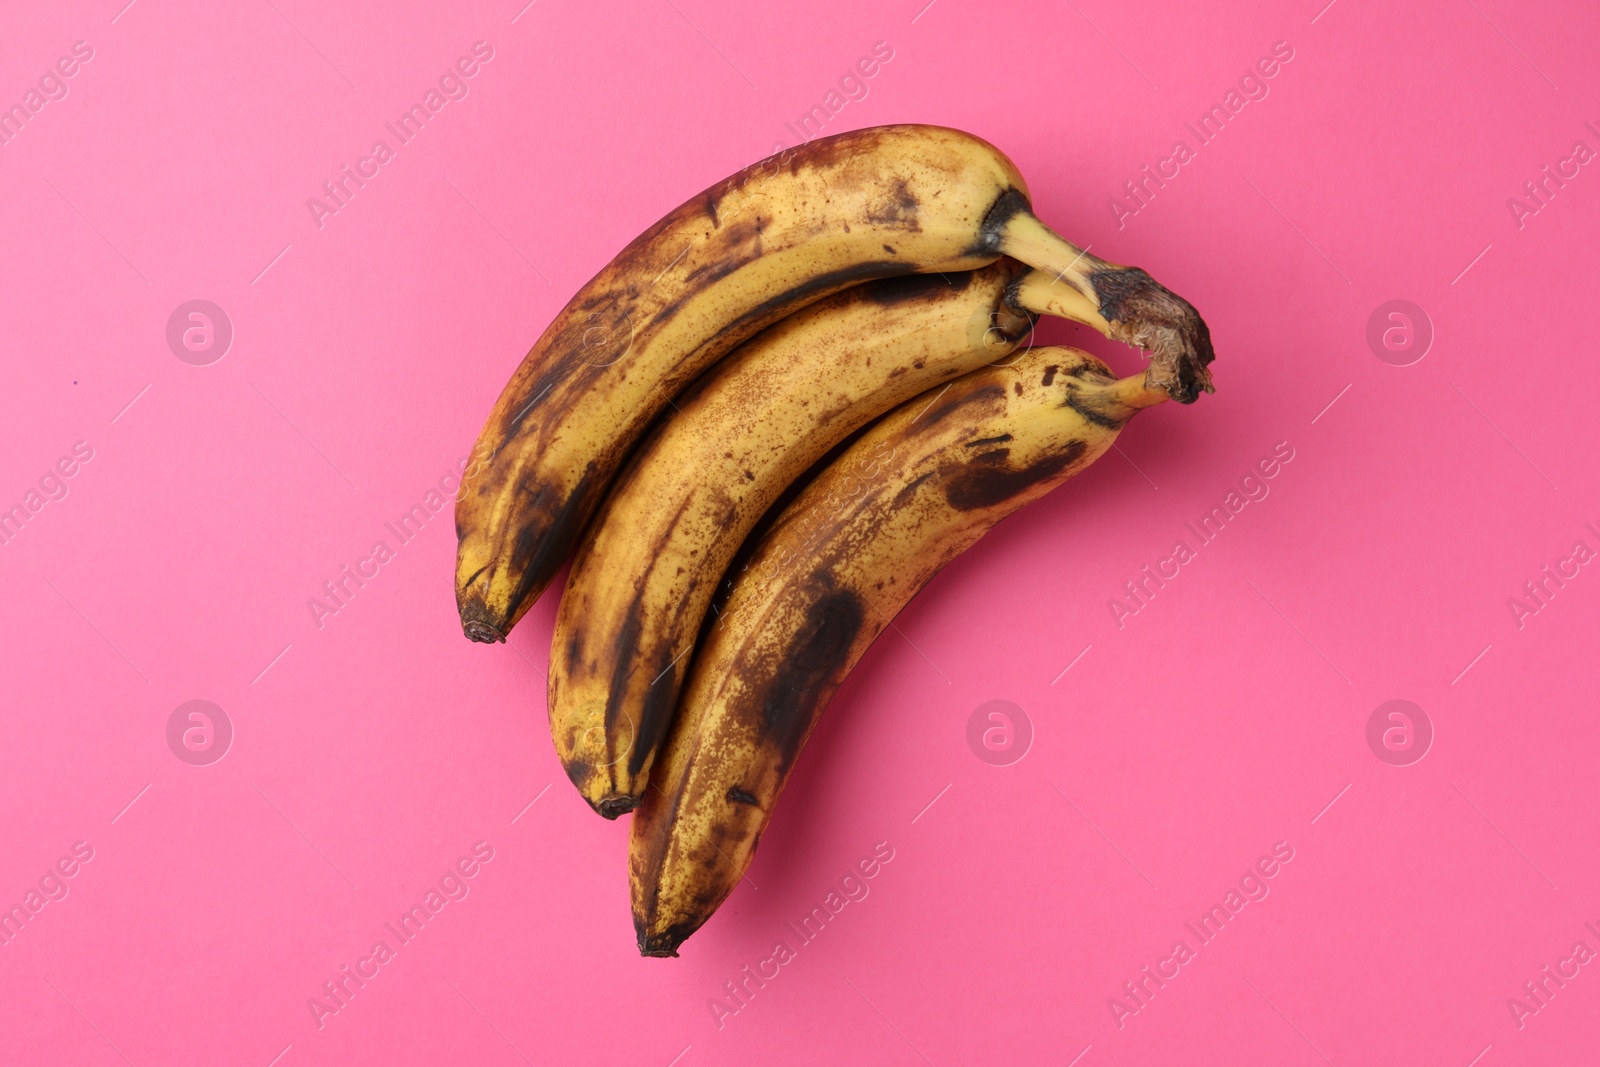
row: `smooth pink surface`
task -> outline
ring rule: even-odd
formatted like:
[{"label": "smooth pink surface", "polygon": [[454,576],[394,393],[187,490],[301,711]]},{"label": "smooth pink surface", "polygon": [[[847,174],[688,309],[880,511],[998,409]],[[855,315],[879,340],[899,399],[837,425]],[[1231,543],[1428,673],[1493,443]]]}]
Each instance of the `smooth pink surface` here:
[{"label": "smooth pink surface", "polygon": [[[1082,1064],[1566,1064],[1600,1044],[1599,965],[1563,964],[1579,941],[1600,952],[1596,694],[1600,572],[1587,564],[1522,624],[1507,602],[1582,542],[1600,550],[1594,342],[1600,167],[1585,165],[1522,223],[1506,202],[1584,143],[1600,151],[1599,15],[1580,3],[1030,3],[926,2],[317,4],[302,0],[73,0],[8,8],[0,41],[0,102],[18,101],[79,40],[94,54],[0,151],[5,390],[0,390],[0,505],[18,503],[77,441],[94,453],[1,550],[0,904],[19,903],[78,841],[93,855],[0,950],[0,1062],[91,1064]],[[1013,155],[1048,222],[1110,260],[1141,265],[1201,308],[1217,340],[1216,395],[1141,415],[1102,464],[1000,528],[918,597],[841,691],[802,761],[745,884],[675,962],[638,958],[626,904],[626,824],[597,820],[566,784],[545,732],[543,685],[553,594],[498,648],[463,641],[454,612],[449,510],[403,546],[386,528],[456,468],[510,370],[565,299],[642,227],[711,182],[767,153],[880,40],[894,55],[825,128],[924,120],[976,131]],[[1120,228],[1110,203],[1281,40],[1294,56]],[[1368,316],[1392,298],[1425,308],[1436,337],[1420,363],[1393,367],[1367,348]],[[1368,717],[1391,698],[1419,704],[1437,734],[1420,763],[1391,767],[1367,747]],[[1021,705],[1036,736],[1020,762],[992,767],[967,748],[967,717],[995,698]],[[236,732],[225,759],[191,767],[168,750],[167,719],[194,698],[220,705]],[[190,366],[167,347],[168,315],[197,297],[226,310],[235,338],[220,362]],[[408,145],[384,130],[479,40],[494,54]],[[1186,929],[1280,841],[1294,854],[1209,945]],[[1294,459],[1204,548],[1188,529],[1282,441]],[[881,841],[894,857],[810,944],[788,929]],[[386,929],[481,840],[494,852],[414,941]],[[321,226],[305,202],[383,138],[394,156]],[[1109,602],[1183,538],[1196,556],[1120,627]],[[318,622],[307,602],[383,539],[394,554],[343,608]],[[307,1005],[382,939],[394,955],[334,1014]],[[1122,988],[1183,939],[1194,956],[1142,1006]],[[739,1007],[723,989],[782,940],[795,956]],[[1134,368],[1134,355],[1059,323],[1042,332]],[[1578,970],[1541,1005],[1522,989],[1547,966]]]}]

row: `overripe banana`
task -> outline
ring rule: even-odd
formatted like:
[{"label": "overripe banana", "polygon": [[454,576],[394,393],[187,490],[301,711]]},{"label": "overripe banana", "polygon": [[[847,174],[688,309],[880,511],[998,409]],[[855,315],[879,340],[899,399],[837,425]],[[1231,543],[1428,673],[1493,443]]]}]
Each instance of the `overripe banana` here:
[{"label": "overripe banana", "polygon": [[1024,178],[997,149],[977,137],[940,127],[899,124],[817,139],[748,167],[680,206],[635,239],[572,298],[525,357],[489,414],[457,496],[457,603],[465,634],[476,641],[502,641],[566,559],[629,449],[671,397],[733,347],[798,308],[857,282],[896,275],[976,269],[1006,254],[1065,281],[1083,298],[1077,316],[1108,335],[1151,351],[1151,382],[1185,403],[1210,386],[1206,366],[1213,358],[1208,330],[1193,308],[1138,269],[1109,264],[1056,235],[1031,214]]},{"label": "overripe banana", "polygon": [[1004,258],[975,272],[909,276],[866,283],[812,304],[751,339],[700,379],[637,449],[612,487],[575,558],[556,617],[549,668],[549,714],[554,745],[572,781],[597,812],[611,819],[634,808],[671,719],[691,652],[718,580],[754,525],[786,488],[838,443],[873,418],[933,386],[1010,355],[1032,326],[1029,313],[1084,311],[1087,301],[1067,283]]},{"label": "overripe banana", "polygon": [[719,907],[746,869],[799,751],[833,693],[872,641],[922,586],[998,521],[1062,482],[1101,456],[1134,413],[1170,397],[1140,374],[1117,381],[1101,362],[1075,349],[1039,348],[1015,358],[1008,366],[977,371],[898,407],[836,459],[789,505],[756,546],[715,624],[708,628],[696,654],[672,729],[631,827],[630,862],[632,908],[641,953],[667,957]]}]

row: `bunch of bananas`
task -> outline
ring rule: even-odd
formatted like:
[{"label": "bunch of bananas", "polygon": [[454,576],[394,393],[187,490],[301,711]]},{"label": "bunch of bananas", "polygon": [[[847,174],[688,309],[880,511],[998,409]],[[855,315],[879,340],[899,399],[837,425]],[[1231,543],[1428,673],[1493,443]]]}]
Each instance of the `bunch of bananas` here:
[{"label": "bunch of bananas", "polygon": [[[467,638],[501,642],[567,560],[573,563],[555,623],[549,670],[548,716],[556,749],[578,792],[607,819],[634,810],[630,851],[632,902],[640,952],[666,956],[705,922],[743,875],[798,753],[834,691],[878,634],[922,586],[998,521],[1094,462],[1141,407],[1211,391],[1209,330],[1193,308],[1140,270],[1103,261],[1052,232],[1032,214],[1023,176],[987,142],[950,128],[895,124],[822,138],[754,164],[681,205],[631,243],[571,299],[524,359],[492,409],[457,497],[457,604]],[[1146,369],[1122,380],[1091,355],[1069,348],[1020,348],[1043,314],[1076,320],[1149,353]]]}]

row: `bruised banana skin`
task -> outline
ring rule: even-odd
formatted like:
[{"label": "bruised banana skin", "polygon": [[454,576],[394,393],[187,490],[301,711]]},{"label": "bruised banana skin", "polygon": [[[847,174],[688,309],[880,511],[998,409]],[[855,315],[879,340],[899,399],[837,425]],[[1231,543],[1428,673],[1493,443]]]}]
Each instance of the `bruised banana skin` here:
[{"label": "bruised banana skin", "polygon": [[1074,288],[1006,258],[975,272],[908,276],[865,283],[818,302],[765,330],[700,378],[629,460],[590,527],[564,588],[554,629],[549,676],[549,715],[554,746],[576,788],[599,814],[613,818],[635,807],[672,717],[690,654],[720,577],[752,528],[784,491],[832,448],[868,421],[930,388],[1009,356],[1032,328],[1031,312],[1062,311],[1085,302]]},{"label": "bruised banana skin", "polygon": [[667,742],[631,827],[630,862],[632,906],[640,950],[645,956],[668,956],[714,912],[742,877],[800,749],[838,686],[878,634],[922,586],[998,521],[1068,479],[1104,453],[1135,412],[1170,398],[1139,375],[1117,381],[1093,356],[1071,349],[1044,347],[1019,356],[1009,366],[975,372],[898,407],[823,471],[780,516],[756,548],[721,614],[702,639]]},{"label": "bruised banana skin", "polygon": [[1210,387],[1211,338],[1195,310],[1139,270],[1107,263],[1056,235],[1031,215],[1024,178],[1003,154],[982,139],[940,126],[883,126],[815,140],[748,167],[673,210],[631,243],[574,296],[532,347],[492,408],[457,496],[457,605],[467,638],[501,642],[565,562],[627,453],[667,402],[707,367],[761,329],[807,304],[861,281],[898,275],[976,269],[1007,254],[1064,281],[1082,297],[1078,318],[1115,338],[1150,349],[1153,379],[1184,403]]}]

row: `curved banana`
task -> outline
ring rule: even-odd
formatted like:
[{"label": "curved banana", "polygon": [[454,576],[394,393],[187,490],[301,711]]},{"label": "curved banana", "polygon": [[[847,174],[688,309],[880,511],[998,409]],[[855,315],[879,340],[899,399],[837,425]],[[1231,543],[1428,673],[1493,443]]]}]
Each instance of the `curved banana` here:
[{"label": "curved banana", "polygon": [[984,269],[947,275],[915,275],[866,283],[818,302],[763,331],[698,380],[669,417],[644,440],[613,485],[577,555],[563,592],[554,629],[549,674],[549,715],[554,745],[572,781],[597,812],[611,819],[634,808],[669,725],[692,648],[719,580],[751,529],[778,497],[836,444],[877,416],[925,390],[1010,355],[1033,325],[1028,312],[1084,310],[1087,301],[1068,284],[1004,258]]},{"label": "curved banana", "polygon": [[745,872],[796,757],[834,691],[877,635],[926,582],[1000,520],[1098,459],[1136,411],[1169,398],[1139,375],[1116,381],[1101,362],[1075,349],[1040,348],[1018,357],[1008,366],[974,372],[894,410],[825,469],[787,508],[759,542],[719,617],[701,642],[666,745],[631,826],[630,865],[632,906],[640,950],[646,956],[668,956],[713,913]]},{"label": "curved banana", "polygon": [[457,601],[464,631],[474,641],[502,641],[566,559],[629,449],[672,396],[733,347],[799,307],[860,281],[897,275],[975,269],[1007,254],[1066,282],[1084,298],[1083,320],[1111,336],[1152,352],[1151,380],[1185,403],[1209,387],[1210,337],[1195,310],[1140,271],[1099,260],[1050,231],[1029,212],[1026,185],[1014,166],[996,148],[971,135],[939,127],[903,125],[872,128],[813,141],[749,167],[680,206],[631,243],[572,298],[525,357],[488,416],[457,496]]}]

